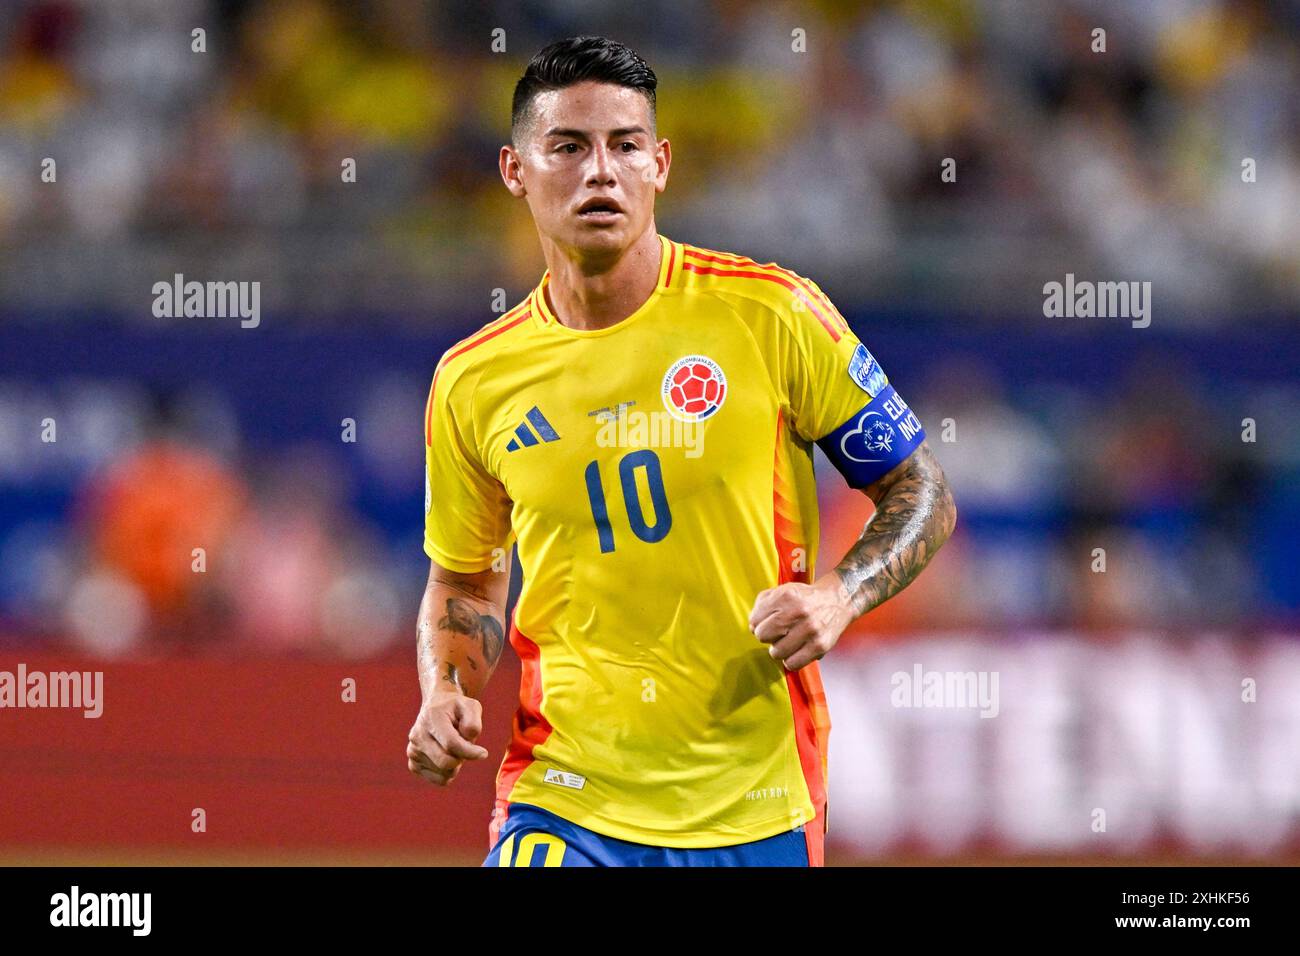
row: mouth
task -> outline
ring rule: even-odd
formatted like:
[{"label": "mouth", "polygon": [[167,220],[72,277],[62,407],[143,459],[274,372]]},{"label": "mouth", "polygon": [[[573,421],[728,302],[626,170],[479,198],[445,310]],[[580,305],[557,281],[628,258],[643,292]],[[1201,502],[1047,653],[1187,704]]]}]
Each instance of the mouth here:
[{"label": "mouth", "polygon": [[611,223],[624,214],[620,205],[612,199],[604,198],[593,198],[584,202],[578,207],[577,214],[580,219],[593,223]]}]

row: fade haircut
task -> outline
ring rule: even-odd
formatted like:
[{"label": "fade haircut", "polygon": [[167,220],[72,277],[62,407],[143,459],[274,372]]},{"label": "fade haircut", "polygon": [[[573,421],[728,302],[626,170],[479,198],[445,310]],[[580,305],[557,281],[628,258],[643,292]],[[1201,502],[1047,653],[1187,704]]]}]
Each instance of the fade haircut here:
[{"label": "fade haircut", "polygon": [[655,125],[657,77],[648,64],[634,51],[622,43],[598,36],[579,36],[557,41],[540,50],[532,59],[513,90],[511,140],[517,144],[530,123],[529,111],[533,100],[539,93],[563,88],[585,81],[603,82],[639,90],[648,102],[652,133]]}]

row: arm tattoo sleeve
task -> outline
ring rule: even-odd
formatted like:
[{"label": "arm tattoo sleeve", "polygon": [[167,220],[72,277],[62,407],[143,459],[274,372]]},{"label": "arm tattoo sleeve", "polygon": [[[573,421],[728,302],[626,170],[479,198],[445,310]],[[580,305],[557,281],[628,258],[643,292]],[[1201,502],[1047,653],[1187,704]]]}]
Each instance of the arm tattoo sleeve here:
[{"label": "arm tattoo sleeve", "polygon": [[864,614],[905,588],[921,571],[951,534],[956,521],[956,508],[943,471],[928,445],[923,443],[904,463],[867,490],[876,502],[876,510],[867,523],[861,536],[835,569],[850,597],[856,616]]}]

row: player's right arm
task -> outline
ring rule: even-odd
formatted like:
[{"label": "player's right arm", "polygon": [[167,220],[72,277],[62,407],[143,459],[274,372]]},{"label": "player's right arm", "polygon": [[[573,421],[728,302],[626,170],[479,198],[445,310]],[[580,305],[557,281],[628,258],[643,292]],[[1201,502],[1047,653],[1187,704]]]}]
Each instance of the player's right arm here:
[{"label": "player's right arm", "polygon": [[408,770],[444,787],[456,776],[463,761],[487,758],[488,751],[474,742],[483,729],[480,696],[502,653],[507,629],[505,613],[510,575],[511,503],[502,485],[487,467],[476,435],[473,404],[474,376],[464,374],[474,367],[465,357],[451,364],[445,355],[431,387],[425,418],[426,484],[424,548],[432,563],[417,622],[417,662],[423,703],[408,736]]},{"label": "player's right arm", "polygon": [[422,694],[422,706],[408,736],[408,770],[443,787],[456,776],[463,761],[487,758],[488,750],[474,743],[483,728],[480,695],[495,668],[504,646],[505,614],[509,577],[509,558],[503,571],[491,568],[475,573],[459,573],[432,562],[417,622],[417,664]]}]

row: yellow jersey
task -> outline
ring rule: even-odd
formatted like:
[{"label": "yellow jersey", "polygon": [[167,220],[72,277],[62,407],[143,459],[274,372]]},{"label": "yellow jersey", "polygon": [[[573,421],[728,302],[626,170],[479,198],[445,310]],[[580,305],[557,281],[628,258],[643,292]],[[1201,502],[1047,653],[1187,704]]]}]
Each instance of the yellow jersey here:
[{"label": "yellow jersey", "polygon": [[478,572],[494,565],[516,541],[524,581],[508,633],[522,664],[520,702],[498,776],[491,841],[514,803],[533,804],[604,836],[664,847],[715,847],[750,842],[803,826],[819,848],[825,825],[829,717],[817,662],[791,674],[748,629],[756,594],[784,582],[808,581],[816,557],[818,520],[811,444],[817,441],[856,488],[882,475],[918,447],[924,432],[869,353],[817,284],[786,269],[660,237],[662,254],[656,288],[634,313],[611,327],[584,332],[558,323],[548,301],[549,270],[524,302],[445,352],[436,369],[426,410],[426,553],[454,572]]}]

